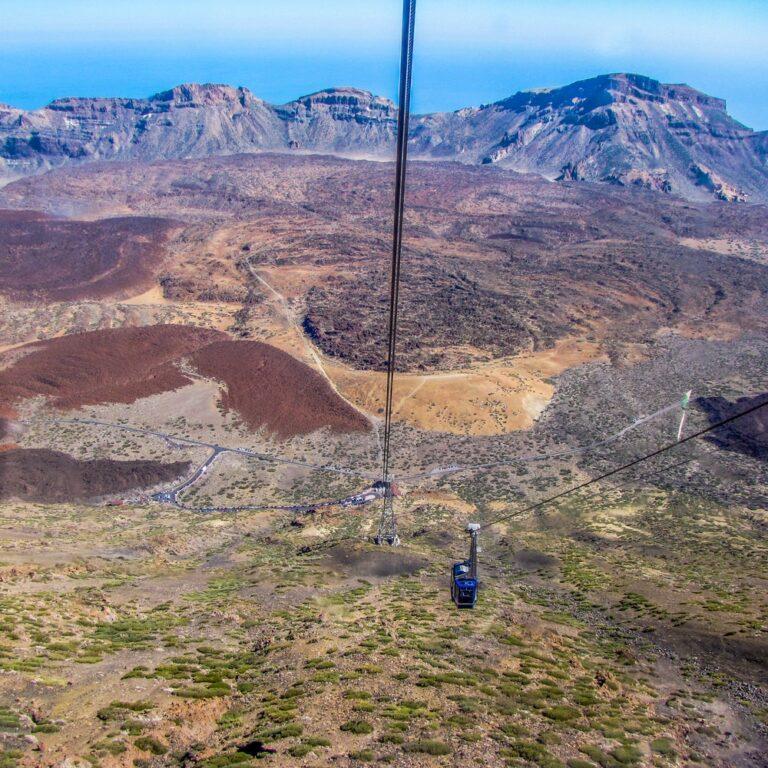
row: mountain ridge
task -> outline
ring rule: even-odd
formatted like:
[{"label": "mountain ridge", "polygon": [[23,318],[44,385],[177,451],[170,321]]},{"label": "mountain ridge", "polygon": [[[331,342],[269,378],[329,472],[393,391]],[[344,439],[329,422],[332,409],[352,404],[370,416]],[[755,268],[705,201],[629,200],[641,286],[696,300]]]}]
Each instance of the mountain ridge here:
[{"label": "mountain ridge", "polygon": [[[665,84],[644,75],[617,73],[588,78],[562,87],[521,91],[499,101],[458,110],[413,116],[409,143],[412,158],[450,160],[536,173],[557,181],[588,181],[637,186],[699,200],[768,202],[768,132],[755,132],[728,115],[726,102],[683,84]],[[325,153],[379,158],[392,157],[398,109],[391,100],[351,86],[326,88],[279,105],[269,104],[244,87],[216,84],[185,83],[145,98],[62,98],[38,110],[27,111],[0,105],[0,178],[7,180],[71,163],[95,160],[160,160],[265,151]]]}]

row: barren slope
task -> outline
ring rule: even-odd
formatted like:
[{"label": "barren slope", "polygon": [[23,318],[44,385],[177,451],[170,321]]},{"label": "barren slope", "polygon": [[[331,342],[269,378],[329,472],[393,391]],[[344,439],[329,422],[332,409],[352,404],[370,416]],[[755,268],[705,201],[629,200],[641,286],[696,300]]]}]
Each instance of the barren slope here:
[{"label": "barren slope", "polygon": [[151,461],[116,461],[104,459],[81,461],[60,452],[41,449],[13,449],[0,452],[0,500],[16,498],[28,501],[46,503],[60,503],[78,501],[108,494],[119,493],[136,488],[147,487],[172,480],[184,474],[189,469],[189,462],[178,462],[167,464]]},{"label": "barren slope", "polygon": [[183,369],[187,360],[201,374],[223,384],[222,404],[225,408],[236,412],[252,430],[263,428],[283,438],[305,435],[325,427],[340,433],[367,431],[370,427],[368,420],[333,389],[326,379],[292,356],[270,345],[253,341],[230,341],[225,334],[202,328],[168,325],[137,328],[119,328],[71,335],[23,346],[5,354],[5,367],[0,370],[0,406],[11,409],[35,395],[49,398],[53,406],[60,409],[76,409],[86,405],[113,403],[129,403],[188,385],[192,380]]},{"label": "barren slope", "polygon": [[0,210],[0,291],[15,298],[58,300],[97,299],[126,293],[148,287],[165,251],[165,245],[177,224],[167,219],[145,217],[124,217],[93,221],[79,221],[53,218],[34,211]]},{"label": "barren slope", "polygon": [[0,371],[0,404],[13,406],[25,399],[40,395],[50,398],[54,406],[64,409],[77,408],[83,405],[108,402],[132,402],[143,397],[183,386],[191,380],[178,369],[176,363],[184,356],[225,335],[210,330],[179,326],[151,326],[143,328],[108,329],[84,334],[75,334],[32,344],[21,349],[23,355],[10,365]]},{"label": "barren slope", "polygon": [[200,373],[223,382],[227,388],[221,400],[226,408],[236,411],[251,429],[265,428],[283,438],[310,433],[327,426],[334,432],[363,432],[371,429],[368,420],[339,396],[322,376],[291,356],[267,344],[254,341],[220,341],[203,347],[192,356],[192,362]]},{"label": "barren slope", "polygon": [[[767,331],[768,266],[760,254],[768,242],[768,216],[764,207],[753,205],[697,204],[643,190],[578,183],[550,184],[534,176],[448,163],[416,163],[410,168],[399,365],[417,374],[466,372],[475,382],[475,367],[498,363],[515,375],[520,355],[548,353],[560,343],[587,342],[617,363],[651,353],[658,337],[671,333],[708,338],[732,338]],[[165,299],[204,315],[213,299],[235,316],[229,329],[239,337],[267,340],[314,366],[318,364],[306,350],[306,337],[337,364],[336,385],[347,387],[345,365],[364,370],[383,367],[392,168],[387,164],[329,158],[251,155],[149,164],[92,165],[22,180],[0,191],[4,205],[56,210],[67,204],[88,214],[115,211],[168,216],[187,225],[161,278]],[[459,413],[451,404],[443,419],[417,417],[417,423],[449,428],[472,422],[472,411]],[[357,383],[344,390],[363,408],[373,401]],[[509,402],[495,386],[480,385],[485,400]],[[432,403],[429,385],[418,391]],[[293,331],[302,325],[305,339]]]}]

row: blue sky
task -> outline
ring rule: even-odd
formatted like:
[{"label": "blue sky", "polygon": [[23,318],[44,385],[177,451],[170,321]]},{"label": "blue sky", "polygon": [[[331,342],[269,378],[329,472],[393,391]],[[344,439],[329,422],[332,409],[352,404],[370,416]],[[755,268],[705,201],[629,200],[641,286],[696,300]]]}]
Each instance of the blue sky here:
[{"label": "blue sky", "polygon": [[[66,95],[110,95],[143,96],[185,81],[223,82],[246,86],[268,101],[282,102],[329,85],[355,85],[392,97],[396,88],[400,0],[183,0],[0,0],[0,102],[31,108]],[[415,111],[449,109],[496,100],[522,88],[558,85],[605,72],[634,71],[671,82],[685,82],[728,100],[731,114],[753,127],[768,130],[768,0],[437,0],[419,0],[414,92]]]}]

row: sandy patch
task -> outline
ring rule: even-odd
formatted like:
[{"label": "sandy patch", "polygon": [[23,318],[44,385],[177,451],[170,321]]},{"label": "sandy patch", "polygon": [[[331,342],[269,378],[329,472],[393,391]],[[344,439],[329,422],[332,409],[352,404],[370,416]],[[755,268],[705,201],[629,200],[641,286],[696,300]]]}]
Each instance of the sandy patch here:
[{"label": "sandy patch", "polygon": [[476,511],[476,507],[469,503],[452,494],[441,491],[417,493],[411,495],[410,499],[414,505],[422,504],[426,504],[450,508],[455,510],[464,514],[474,514]]},{"label": "sandy patch", "polygon": [[154,305],[167,304],[171,303],[163,296],[163,287],[158,284],[152,287],[148,290],[140,294],[124,300],[120,303],[127,305]]},{"label": "sandy patch", "polygon": [[272,287],[288,300],[303,300],[311,287],[321,286],[330,279],[336,279],[353,278],[356,274],[353,269],[344,269],[337,264],[322,265],[317,263],[307,265],[295,265],[275,267],[264,265],[255,266],[256,271],[263,276]]},{"label": "sandy patch", "polygon": [[211,520],[206,520],[202,522],[202,525],[213,528],[220,528],[227,527],[233,525],[233,521],[229,520],[217,519]]},{"label": "sandy patch", "polygon": [[[395,417],[421,429],[473,435],[495,435],[531,427],[554,395],[554,386],[548,381],[568,368],[601,357],[595,345],[584,341],[567,340],[557,344],[552,350],[507,359],[461,371],[426,374],[401,374],[396,378],[394,395]],[[343,396],[365,412],[379,415],[383,406],[385,391],[385,377],[383,373],[355,370],[330,363],[325,368]]]},{"label": "sandy patch", "polygon": [[725,255],[739,258],[763,264],[768,264],[768,245],[762,242],[731,237],[727,238],[699,238],[685,237],[679,239],[679,243],[687,248],[701,249]]}]

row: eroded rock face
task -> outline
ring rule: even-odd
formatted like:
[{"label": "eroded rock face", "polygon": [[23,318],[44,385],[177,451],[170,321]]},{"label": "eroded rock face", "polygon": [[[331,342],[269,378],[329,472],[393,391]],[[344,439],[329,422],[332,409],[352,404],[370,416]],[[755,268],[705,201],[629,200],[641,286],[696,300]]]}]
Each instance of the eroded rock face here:
[{"label": "eroded rock face", "polygon": [[[456,113],[426,116],[416,125],[414,141],[418,152],[540,173],[550,178],[567,181],[594,181],[636,185],[697,199],[766,200],[764,189],[768,176],[765,160],[766,140],[731,118],[723,100],[708,96],[685,85],[667,85],[640,75],[618,74],[592,78],[562,88],[522,92],[500,102]],[[694,169],[702,166],[719,179],[715,183]],[[432,141],[436,133],[444,138],[438,145]]]},{"label": "eroded rock face", "polygon": [[[521,92],[491,105],[414,117],[410,141],[412,157],[454,160],[538,173],[552,179],[629,184],[697,199],[762,202],[768,201],[768,133],[755,133],[728,116],[725,102],[684,85],[668,85],[640,75],[614,74],[591,78],[561,88]],[[61,99],[35,112],[0,106],[0,179],[8,179],[65,164],[90,160],[171,159],[263,151],[324,152],[355,156],[392,157],[396,128],[396,108],[391,101],[354,88],[331,88],[279,106],[267,104],[245,88],[215,85],[185,84],[146,99]]]},{"label": "eroded rock face", "polygon": [[276,114],[284,122],[288,140],[288,148],[350,153],[383,152],[393,144],[396,130],[397,110],[390,100],[375,96],[365,91],[349,88],[328,89],[302,98],[276,109]]}]

